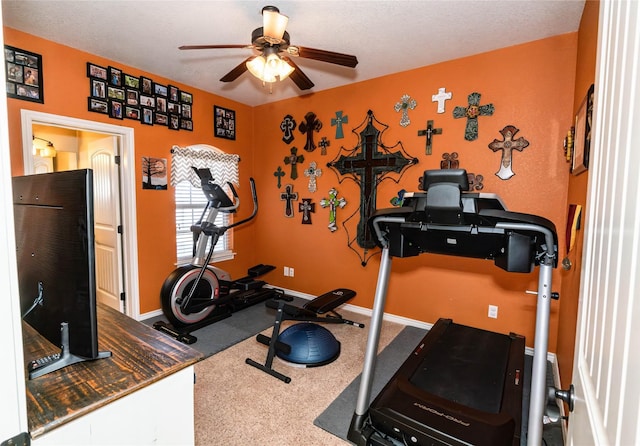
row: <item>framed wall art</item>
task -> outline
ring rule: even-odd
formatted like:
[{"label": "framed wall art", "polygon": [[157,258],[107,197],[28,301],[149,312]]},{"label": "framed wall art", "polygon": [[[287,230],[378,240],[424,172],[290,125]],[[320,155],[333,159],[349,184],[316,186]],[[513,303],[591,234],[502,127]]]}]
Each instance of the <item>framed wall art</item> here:
[{"label": "framed wall art", "polygon": [[575,119],[575,131],[572,158],[571,167],[571,174],[578,175],[586,171],[589,165],[589,160],[591,137],[593,109],[594,95],[594,85],[592,84],[589,89],[586,96],[578,109]]},{"label": "framed wall art", "polygon": [[236,134],[235,111],[214,105],[214,136],[227,139],[234,140],[236,139]]},{"label": "framed wall art", "polygon": [[105,67],[87,61],[87,74],[90,84],[88,110],[94,112],[105,114],[114,119],[129,119],[138,121],[142,124],[163,126],[175,130],[193,131],[193,122],[192,111],[193,97],[192,93],[180,90],[177,86],[158,83],[152,79],[145,76],[136,76],[126,73],[122,69],[112,66]]},{"label": "framed wall art", "polygon": [[8,97],[35,102],[44,103],[43,86],[42,61],[42,56],[28,51],[5,45],[5,62],[6,84],[6,92]]}]

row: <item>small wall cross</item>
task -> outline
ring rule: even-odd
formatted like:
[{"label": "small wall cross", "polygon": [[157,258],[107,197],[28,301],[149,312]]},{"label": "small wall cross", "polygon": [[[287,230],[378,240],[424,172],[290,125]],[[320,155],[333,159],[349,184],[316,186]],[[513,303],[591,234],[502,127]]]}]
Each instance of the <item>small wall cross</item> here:
[{"label": "small wall cross", "polygon": [[281,193],[280,196],[281,201],[285,201],[285,209],[284,216],[291,219],[294,215],[293,201],[298,199],[298,193],[293,193],[293,184],[287,184],[285,187],[285,192]]},{"label": "small wall cross", "polygon": [[478,134],[478,122],[477,120],[479,116],[491,116],[494,112],[494,108],[493,104],[479,105],[481,96],[479,93],[475,92],[468,96],[468,107],[457,106],[454,108],[453,113],[454,118],[462,118],[466,117],[467,121],[465,131],[465,139],[469,141],[477,140]]},{"label": "small wall cross", "polygon": [[331,126],[336,126],[336,134],[335,138],[340,139],[344,138],[342,123],[348,123],[348,116],[344,115],[343,117],[343,111],[335,111],[336,117],[331,119]]},{"label": "small wall cross", "polygon": [[311,192],[315,192],[317,189],[316,178],[322,175],[322,171],[319,167],[318,169],[315,161],[313,161],[308,168],[304,170],[304,175],[309,178],[308,190]]},{"label": "small wall cross", "polygon": [[299,204],[299,210],[302,214],[302,224],[311,224],[311,213],[315,213],[315,203],[312,203],[312,199],[308,198],[303,198]]},{"label": "small wall cross", "polygon": [[530,143],[523,137],[513,140],[514,136],[519,130],[514,126],[508,125],[499,132],[503,135],[503,142],[496,139],[487,146],[494,152],[501,150],[502,152],[500,167],[499,171],[494,174],[503,180],[507,180],[515,174],[512,169],[512,150],[523,151]]},{"label": "small wall cross", "polygon": [[283,134],[282,140],[289,145],[293,141],[295,137],[294,135],[294,131],[296,127],[296,122],[291,115],[286,115],[280,125],[280,129],[282,130]]},{"label": "small wall cross", "polygon": [[336,222],[336,212],[338,208],[342,208],[346,206],[347,202],[343,197],[339,198],[337,197],[338,193],[336,189],[333,188],[329,190],[329,198],[323,198],[320,202],[321,207],[325,208],[329,206],[329,223],[328,227],[331,232],[335,232],[338,228]]},{"label": "small wall cross", "polygon": [[312,112],[308,112],[305,116],[304,121],[300,123],[298,127],[299,131],[307,136],[307,140],[303,150],[310,152],[315,151],[316,146],[313,140],[313,132],[319,132],[322,127],[322,124],[320,120],[318,120],[316,114]]},{"label": "small wall cross", "polygon": [[401,101],[395,104],[394,108],[396,112],[402,112],[401,120],[400,121],[400,125],[404,127],[408,126],[411,122],[408,115],[408,109],[413,110],[417,106],[417,102],[408,95],[406,94],[401,97]]},{"label": "small wall cross", "polygon": [[283,170],[282,170],[280,166],[279,165],[277,169],[273,174],[277,179],[277,188],[280,189],[281,187],[281,179],[285,174]]},{"label": "small wall cross", "polygon": [[442,128],[433,128],[434,122],[432,119],[427,122],[427,128],[423,130],[418,130],[418,136],[426,136],[426,149],[425,153],[428,155],[432,155],[432,136],[442,134]]},{"label": "small wall cross", "polygon": [[290,177],[295,180],[298,176],[297,168],[297,164],[304,162],[304,155],[297,155],[298,148],[292,147],[290,150],[291,155],[284,157],[284,163],[288,165],[289,163],[291,166],[291,172]]},{"label": "small wall cross", "polygon": [[330,145],[330,141],[327,138],[323,136],[319,142],[318,144],[321,148],[321,155],[326,155],[327,153],[327,147],[331,146]]},{"label": "small wall cross", "polygon": [[438,102],[437,113],[441,114],[445,112],[445,101],[452,98],[452,92],[446,92],[444,87],[438,89],[438,94],[432,95],[432,102]]}]

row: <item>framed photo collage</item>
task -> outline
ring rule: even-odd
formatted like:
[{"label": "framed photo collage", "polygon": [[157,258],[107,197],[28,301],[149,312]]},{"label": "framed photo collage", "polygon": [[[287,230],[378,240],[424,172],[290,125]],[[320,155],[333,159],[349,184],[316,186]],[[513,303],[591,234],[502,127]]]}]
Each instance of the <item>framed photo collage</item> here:
[{"label": "framed photo collage", "polygon": [[88,98],[88,110],[90,111],[109,115],[112,119],[129,119],[136,120],[146,125],[161,125],[173,130],[193,131],[192,109],[193,95],[172,85],[164,85],[144,76],[132,76],[115,67],[103,67],[87,61],[87,74],[90,84],[90,94]]}]

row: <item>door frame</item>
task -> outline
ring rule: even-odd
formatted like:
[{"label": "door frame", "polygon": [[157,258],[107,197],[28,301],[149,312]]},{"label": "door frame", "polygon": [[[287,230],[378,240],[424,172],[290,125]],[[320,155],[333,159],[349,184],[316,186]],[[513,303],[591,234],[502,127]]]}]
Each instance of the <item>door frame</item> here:
[{"label": "door frame", "polygon": [[134,129],[127,127],[75,118],[30,110],[22,109],[21,114],[24,168],[25,173],[33,171],[32,154],[32,139],[33,135],[32,126],[35,124],[61,127],[81,131],[86,131],[116,136],[119,140],[121,145],[120,162],[120,189],[121,219],[124,230],[122,236],[122,248],[124,288],[126,295],[126,314],[134,319],[138,320],[140,315],[138,270],[136,192]]}]

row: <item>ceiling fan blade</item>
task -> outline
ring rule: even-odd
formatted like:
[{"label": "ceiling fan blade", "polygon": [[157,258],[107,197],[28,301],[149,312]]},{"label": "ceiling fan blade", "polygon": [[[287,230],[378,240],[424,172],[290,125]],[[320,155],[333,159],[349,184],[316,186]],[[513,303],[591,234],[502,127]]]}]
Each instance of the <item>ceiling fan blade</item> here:
[{"label": "ceiling fan blade", "polygon": [[289,58],[285,56],[281,56],[282,59],[292,66],[294,70],[288,77],[297,85],[299,89],[303,90],[307,90],[311,88],[315,85],[299,67]]},{"label": "ceiling fan blade", "polygon": [[220,79],[221,82],[231,82],[235,80],[247,70],[246,63],[250,61],[257,56],[251,56],[243,61]]},{"label": "ceiling fan blade", "polygon": [[288,46],[287,51],[291,55],[320,61],[354,68],[358,63],[356,56],[340,53],[312,48],[295,46]]},{"label": "ceiling fan blade", "polygon": [[233,45],[184,45],[179,47],[180,50],[189,50],[208,49],[212,49],[247,48],[252,48],[254,45],[237,44]]}]

